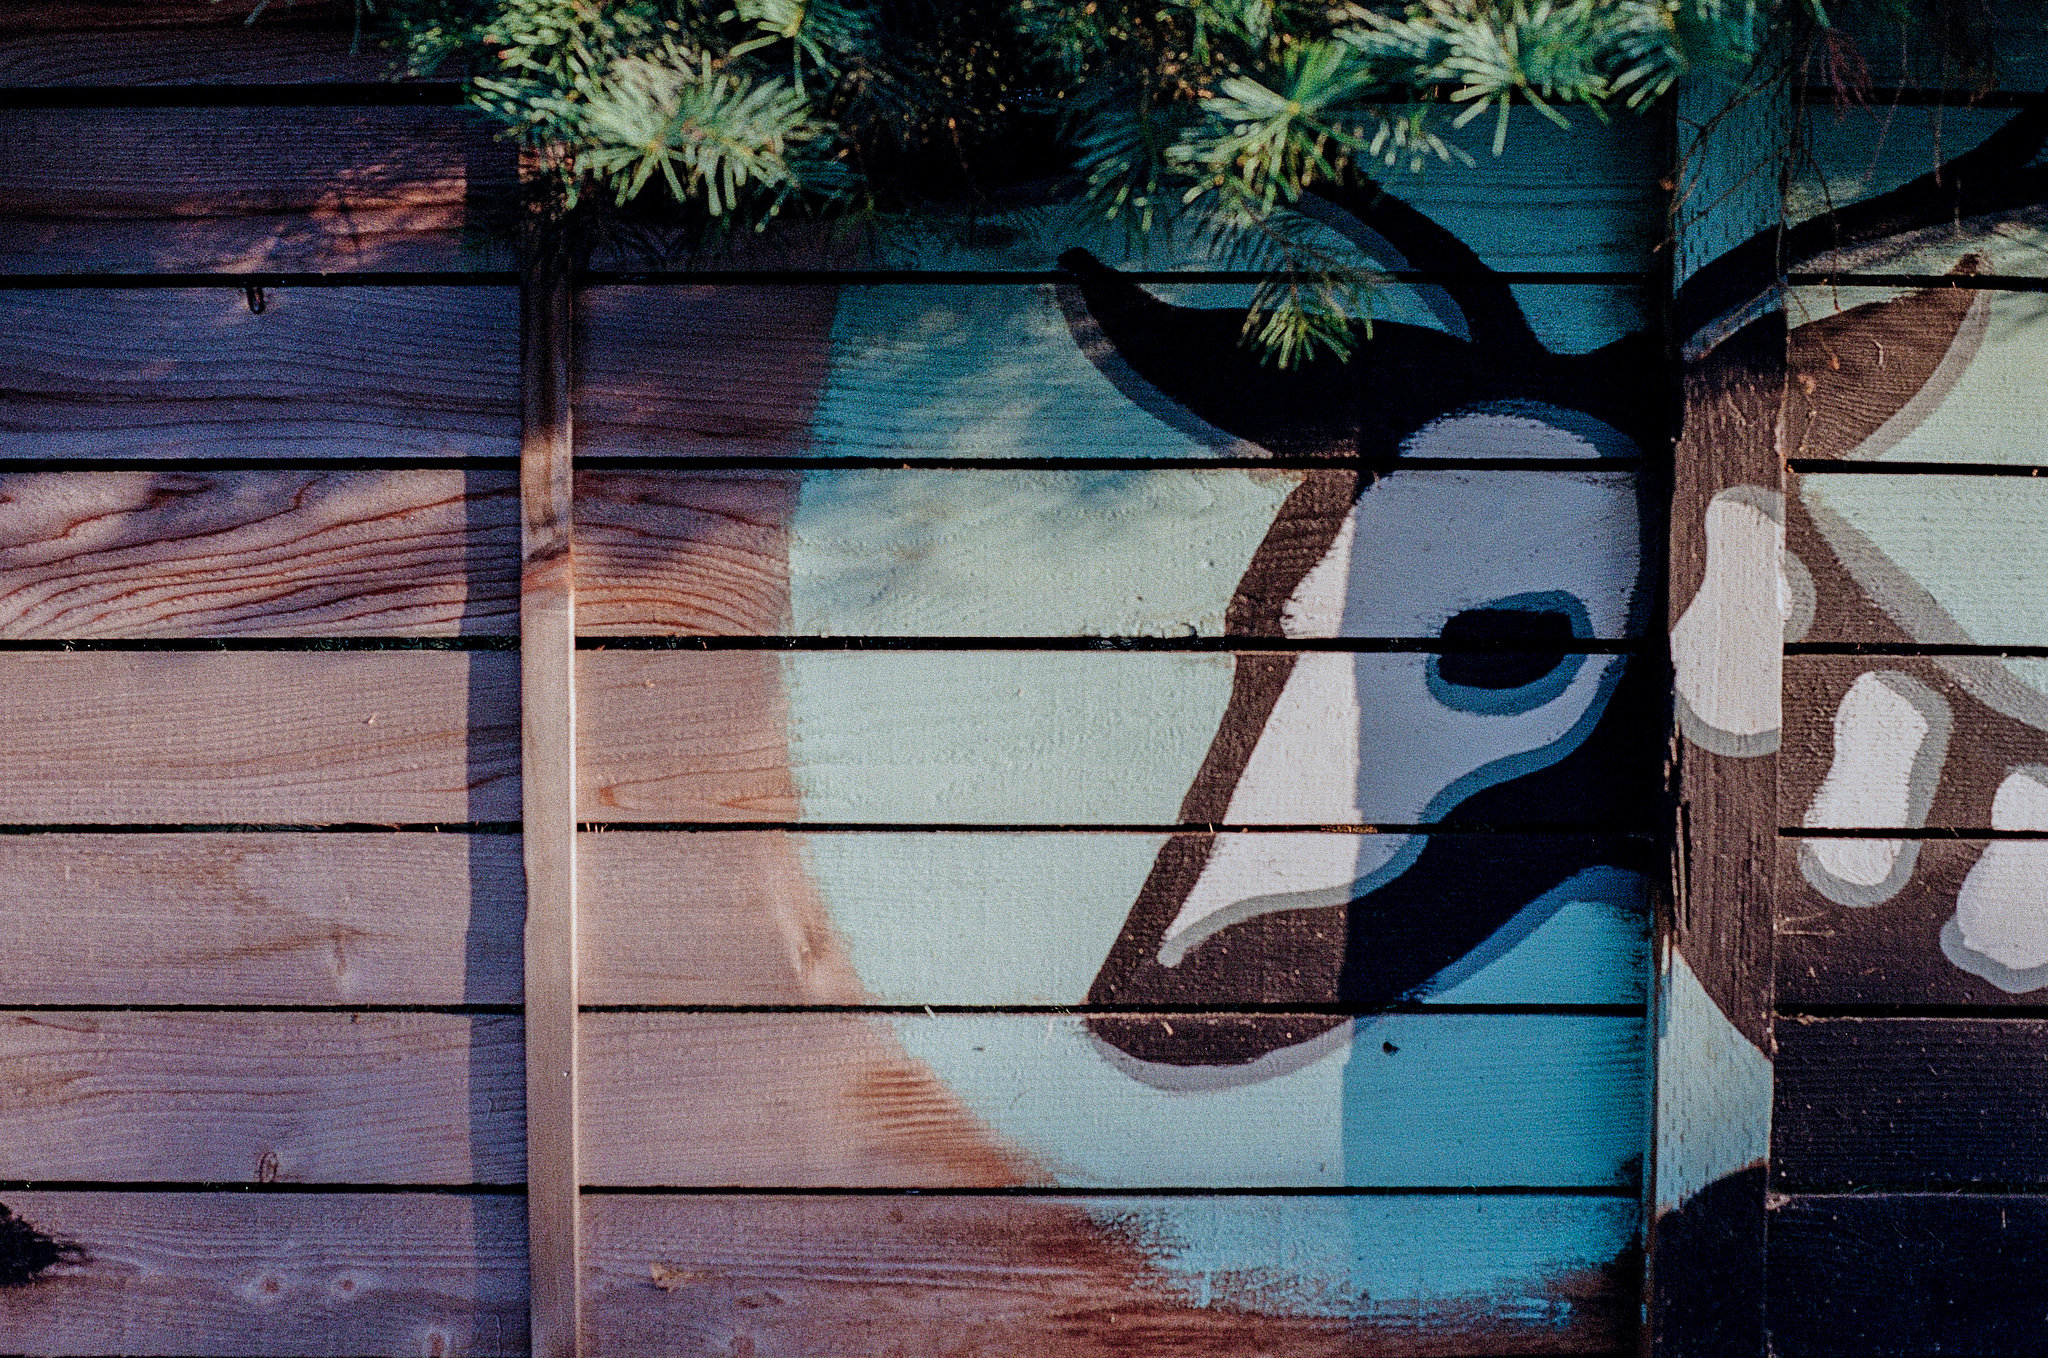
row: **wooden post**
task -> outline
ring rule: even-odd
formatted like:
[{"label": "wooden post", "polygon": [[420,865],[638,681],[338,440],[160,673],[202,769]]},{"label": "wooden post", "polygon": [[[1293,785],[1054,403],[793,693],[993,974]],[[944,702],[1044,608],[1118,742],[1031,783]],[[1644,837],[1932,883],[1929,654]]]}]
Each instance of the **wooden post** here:
[{"label": "wooden post", "polygon": [[1660,921],[1653,1014],[1655,1110],[1646,1185],[1648,1228],[1648,1353],[1759,1358],[1765,1351],[1765,1215],[1773,1085],[1773,900],[1776,865],[1776,768],[1781,726],[1783,483],[1777,433],[1785,383],[1785,328],[1777,259],[1787,109],[1780,89],[1741,94],[1727,83],[1703,76],[1678,100],[1682,162],[1676,220],[1676,339],[1683,359],[1682,428],[1675,452],[1670,545],[1670,633],[1676,727],[1672,740],[1675,853],[1672,902]]},{"label": "wooden post", "polygon": [[526,896],[524,991],[531,1339],[532,1358],[572,1358],[580,1352],[579,1175],[577,1136],[577,969],[576,965],[574,583],[571,544],[571,413],[569,380],[573,301],[567,267],[542,251],[522,287],[521,608],[522,817]]}]

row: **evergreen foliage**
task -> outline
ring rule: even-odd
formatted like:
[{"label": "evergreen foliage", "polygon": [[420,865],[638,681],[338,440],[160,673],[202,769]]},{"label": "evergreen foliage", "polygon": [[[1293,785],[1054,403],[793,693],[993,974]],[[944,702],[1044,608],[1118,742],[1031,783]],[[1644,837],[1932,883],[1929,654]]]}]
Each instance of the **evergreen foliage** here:
[{"label": "evergreen foliage", "polygon": [[1509,107],[1523,103],[1562,121],[1561,107],[1582,105],[1602,117],[1649,107],[1687,72],[1709,66],[1745,71],[1785,27],[1826,28],[1819,0],[820,0],[376,0],[414,69],[463,64],[472,102],[531,146],[552,172],[554,200],[614,229],[637,224],[699,248],[789,213],[868,217],[977,193],[1006,179],[1066,176],[1085,209],[1122,225],[1135,243],[1184,230],[1224,260],[1271,274],[1248,316],[1246,334],[1284,366],[1324,349],[1345,355],[1366,302],[1360,278],[1320,252],[1290,205],[1319,183],[1473,160],[1458,131],[1481,120],[1479,154],[1506,154]]}]

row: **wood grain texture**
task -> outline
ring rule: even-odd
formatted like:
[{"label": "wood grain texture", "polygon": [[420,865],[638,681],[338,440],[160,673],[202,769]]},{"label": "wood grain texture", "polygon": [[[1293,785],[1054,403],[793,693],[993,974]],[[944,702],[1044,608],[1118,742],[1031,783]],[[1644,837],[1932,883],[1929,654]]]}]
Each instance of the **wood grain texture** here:
[{"label": "wood grain texture", "polygon": [[524,1173],[520,1022],[516,1017],[433,1014],[57,1012],[13,1012],[0,1018],[0,1175],[13,1179],[164,1182],[519,1183]]},{"label": "wood grain texture", "polygon": [[[1302,471],[1173,469],[1156,471],[840,470],[797,473],[585,473],[579,480],[579,543],[591,542],[584,633],[950,636],[1112,635],[1219,636],[1253,584],[1248,567],[1300,579],[1321,557],[1281,564],[1263,544]],[[1317,635],[1434,637],[1454,613],[1488,604],[1527,585],[1567,589],[1591,610],[1591,635],[1607,639],[1637,630],[1638,503],[1632,473],[1547,471],[1407,471],[1379,478],[1358,505],[1354,536],[1372,549],[1339,562],[1347,599]],[[1277,639],[1286,610],[1275,606],[1264,625]]]},{"label": "wood grain texture", "polygon": [[138,824],[359,822],[394,823],[516,819],[518,806],[516,656],[493,653],[415,652],[331,653],[104,653],[20,653],[7,658],[8,681],[0,698],[0,728],[11,732],[0,765],[0,817],[9,822]]},{"label": "wood grain texture", "polygon": [[161,1355],[165,1358],[276,1358],[444,1354],[515,1355],[527,1352],[523,1203],[511,1196],[30,1191],[6,1194],[6,1205],[20,1217],[83,1248],[84,1261],[59,1267],[28,1286],[0,1290],[0,1343],[14,1353],[58,1355]]},{"label": "wood grain texture", "polygon": [[[581,959],[588,1003],[770,1005],[875,1001],[894,1004],[1081,1004],[1125,925],[1134,897],[1167,837],[1141,834],[673,833],[618,831],[584,834],[579,849],[582,886]],[[1642,1002],[1647,903],[1588,882],[1582,894],[1501,959],[1429,1001],[1450,1004],[1636,1004]],[[1280,961],[1251,979],[1224,969],[1179,994],[1191,1002],[1281,1004],[1310,1000],[1299,979],[1313,972],[1335,999],[1335,977],[1323,978],[1317,966],[1331,951],[1321,912],[1302,912],[1279,922],[1284,939],[1264,944]],[[1447,838],[1473,855],[1543,854],[1568,841],[1518,837],[1506,847],[1489,838]],[[1597,847],[1569,842],[1590,861]]]},{"label": "wood grain texture", "polygon": [[[590,821],[813,821],[882,824],[1176,824],[1231,700],[1232,673],[1265,657],[1167,653],[1049,652],[1026,656],[978,651],[763,653],[595,650],[580,653],[582,818]],[[1298,720],[1349,723],[1362,732],[1359,760],[1329,759],[1273,796],[1201,819],[1266,824],[1407,824],[1459,815],[1441,791],[1490,761],[1522,755],[1563,735],[1511,725],[1450,710],[1427,696],[1428,657],[1418,654],[1362,654],[1304,659],[1326,682],[1297,698]],[[1586,784],[1581,799],[1556,813],[1596,825],[1626,824],[1636,809],[1639,766],[1628,751]],[[1623,667],[1598,656],[1577,673],[1588,684]],[[1546,805],[1515,816],[1522,823],[1549,823]]]},{"label": "wood grain texture", "polygon": [[128,3],[38,3],[34,0],[12,0],[0,8],[0,87],[65,87],[209,84],[291,84],[383,80],[393,65],[393,57],[369,39],[350,51],[355,15],[344,0],[303,0],[267,9],[251,24],[246,10],[200,0],[132,0]]},{"label": "wood grain texture", "polygon": [[518,838],[504,835],[332,834],[53,835],[0,836],[0,954],[35,961],[0,978],[0,1004],[508,1004],[520,1000],[520,875]]},{"label": "wood grain texture", "polygon": [[1770,1328],[1774,1353],[1790,1358],[1917,1358],[1930,1354],[1969,1354],[1992,1358],[2035,1358],[2045,1352],[2039,1301],[2048,1279],[2048,1199],[2032,1194],[1872,1194],[1787,1197],[1772,1212]]},{"label": "wood grain texture", "polygon": [[23,273],[303,270],[446,270],[504,267],[504,249],[470,248],[464,232],[484,225],[477,203],[514,183],[513,150],[460,109],[391,107],[23,110],[0,113],[0,133],[15,150],[0,167],[0,270]]},{"label": "wood grain texture", "polygon": [[1799,656],[1785,659],[1785,751],[1780,763],[1779,806],[1787,828],[1937,828],[1963,831],[2032,826],[1994,826],[1993,806],[1998,789],[2014,769],[2048,762],[2048,699],[2041,692],[2036,662],[1989,657]]},{"label": "wood grain texture", "polygon": [[[2040,989],[2023,985],[2020,977],[2001,972],[2008,984],[2000,985],[1955,964],[1944,946],[1944,934],[1957,918],[1963,887],[1994,843],[1986,840],[1930,840],[1919,845],[1910,875],[1897,895],[1875,906],[1842,905],[1825,897],[1801,875],[1801,841],[1781,840],[1779,878],[1782,884],[1777,923],[1777,990],[1781,1005],[2040,1005]],[[1998,854],[2018,854],[2030,861],[2043,850],[2037,843],[2005,841]]]},{"label": "wood grain texture", "polygon": [[2048,1074],[2040,1060],[2048,1024],[2025,1019],[1845,1018],[1792,1020],[1780,1025],[1773,1145],[1773,1179],[1787,1189],[1946,1186],[2040,1183],[2048,1163]]},{"label": "wood grain texture", "polygon": [[[1354,1043],[1348,1030],[1256,1066],[1148,1067],[1104,1050],[1081,1018],[1028,1015],[688,1014],[597,1013],[584,1017],[584,1159],[590,1184],[759,1187],[911,1186],[936,1188],[1038,1183],[1104,1187],[1304,1187],[1354,1184],[1616,1186],[1633,1183],[1642,1130],[1642,1023],[1638,1018],[1537,1015],[1392,1015],[1374,1021]],[[1239,1023],[1240,1017],[1168,1014],[1145,1020],[1166,1025]]]},{"label": "wood grain texture", "polygon": [[510,287],[268,288],[257,315],[240,288],[55,290],[0,292],[0,424],[12,458],[369,457],[511,455],[518,434],[516,294]]},{"label": "wood grain texture", "polygon": [[989,1358],[1025,1358],[1053,1352],[1095,1358],[1137,1354],[1221,1358],[1257,1352],[1274,1358],[1599,1352],[1625,1346],[1633,1330],[1632,1207],[1620,1201],[1555,1198],[1018,1198],[620,1197],[587,1197],[591,1250],[588,1328],[595,1355],[752,1352],[759,1358],[805,1358],[822,1353],[977,1354]]},{"label": "wood grain texture", "polygon": [[169,471],[34,473],[0,476],[0,636],[8,639],[181,638],[248,636],[404,636],[508,633],[516,610],[515,489],[508,474],[430,470],[383,472]]}]

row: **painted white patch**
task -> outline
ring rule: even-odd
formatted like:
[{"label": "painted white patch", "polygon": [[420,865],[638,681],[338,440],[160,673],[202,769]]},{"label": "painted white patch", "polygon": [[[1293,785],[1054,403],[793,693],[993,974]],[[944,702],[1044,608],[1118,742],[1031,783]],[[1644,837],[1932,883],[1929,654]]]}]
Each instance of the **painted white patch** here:
[{"label": "painted white patch", "polygon": [[1299,657],[1234,791],[1226,815],[1231,823],[1326,824],[1355,823],[1359,818],[1358,784],[1362,715],[1358,696],[1359,675],[1352,656],[1319,652]]},{"label": "painted white patch", "polygon": [[1777,749],[1781,719],[1782,634],[1792,611],[1792,593],[1779,564],[1784,542],[1782,496],[1755,486],[1736,486],[1716,493],[1705,512],[1706,563],[1701,587],[1671,632],[1671,647],[1682,725],[1689,739],[1714,753],[1745,758]]},{"label": "painted white patch", "polygon": [[1591,635],[1606,640],[1630,635],[1639,565],[1639,519],[1632,478],[1624,473],[1426,471],[1392,472],[1363,493],[1327,554],[1304,578],[1283,612],[1283,632],[1291,638],[1436,635],[1453,614],[1524,594],[1570,594],[1585,610]]},{"label": "painted white patch", "polygon": [[1392,859],[1413,841],[1411,836],[1324,834],[1238,834],[1219,837],[1201,874],[1166,933],[1157,955],[1161,964],[1176,967],[1190,950],[1223,928],[1262,913],[1345,904],[1353,897],[1355,883]]},{"label": "painted white patch", "polygon": [[1772,1097],[1772,1061],[1734,1028],[1679,954],[1669,952],[1656,1004],[1656,1160],[1653,1168],[1655,1213],[1672,1211],[1716,1180],[1763,1161],[1768,1154]]},{"label": "painted white patch", "polygon": [[[1945,755],[1949,716],[1946,701],[1914,679],[1892,671],[1860,674],[1843,698],[1834,717],[1834,752],[1831,766],[1806,811],[1807,828],[1918,827],[1923,821]],[[1840,904],[1866,908],[1890,899],[1907,882],[1918,853],[1918,843],[1902,839],[1816,840],[1802,841],[1799,852],[1802,873],[1818,892]]]},{"label": "painted white patch", "polygon": [[[2018,976],[2048,967],[2048,843],[1999,841],[1991,843],[1963,880],[1952,925],[1956,945],[2003,968],[2003,973],[1956,958],[1955,948],[1945,948],[1953,960],[2011,991],[2034,990],[2048,984],[2048,975]],[[2002,830],[2048,830],[2048,769],[2033,767],[2011,771],[1994,796],[1991,827]]]},{"label": "painted white patch", "polygon": [[1586,458],[1603,456],[1602,450],[1586,436],[1533,417],[1509,414],[1479,413],[1454,415],[1434,420],[1405,439],[1400,449],[1404,456],[1423,458]]}]

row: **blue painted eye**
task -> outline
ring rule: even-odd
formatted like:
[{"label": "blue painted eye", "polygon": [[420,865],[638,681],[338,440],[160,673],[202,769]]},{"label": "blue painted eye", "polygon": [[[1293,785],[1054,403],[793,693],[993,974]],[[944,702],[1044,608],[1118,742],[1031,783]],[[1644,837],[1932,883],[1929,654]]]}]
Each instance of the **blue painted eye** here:
[{"label": "blue painted eye", "polygon": [[[1452,615],[1439,632],[1444,641],[1478,649],[1460,649],[1430,656],[1426,664],[1426,681],[1433,696],[1450,709],[1488,715],[1512,715],[1532,711],[1558,698],[1569,686],[1585,662],[1585,654],[1564,652],[1561,648],[1591,636],[1590,620],[1584,602],[1563,590],[1511,595]],[[1517,643],[1536,649],[1512,650]]]}]

